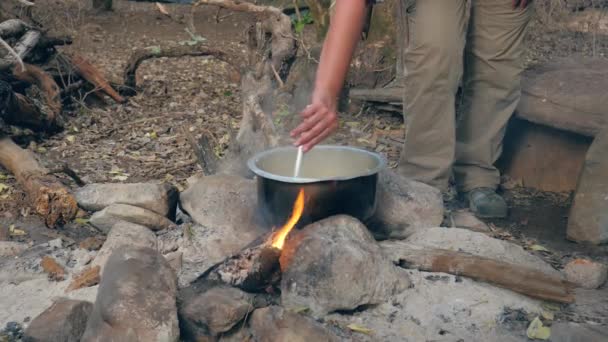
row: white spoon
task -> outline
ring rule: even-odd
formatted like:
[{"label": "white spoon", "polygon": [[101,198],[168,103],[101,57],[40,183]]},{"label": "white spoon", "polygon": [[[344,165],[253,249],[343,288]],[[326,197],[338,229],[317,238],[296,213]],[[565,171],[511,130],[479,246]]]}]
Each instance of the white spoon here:
[{"label": "white spoon", "polygon": [[303,154],[303,148],[304,147],[300,146],[298,148],[297,154],[294,171],[294,178],[298,178],[300,173],[301,166]]}]

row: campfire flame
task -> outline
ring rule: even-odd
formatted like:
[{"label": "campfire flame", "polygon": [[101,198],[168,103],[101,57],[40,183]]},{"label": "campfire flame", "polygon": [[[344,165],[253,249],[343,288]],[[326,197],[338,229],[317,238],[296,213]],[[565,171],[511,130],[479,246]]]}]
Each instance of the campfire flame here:
[{"label": "campfire flame", "polygon": [[272,237],[271,245],[276,248],[280,250],[282,249],[286,238],[291,231],[295,226],[301,217],[303,212],[304,206],[304,189],[300,189],[300,190],[296,199],[291,216],[285,225],[282,226]]}]

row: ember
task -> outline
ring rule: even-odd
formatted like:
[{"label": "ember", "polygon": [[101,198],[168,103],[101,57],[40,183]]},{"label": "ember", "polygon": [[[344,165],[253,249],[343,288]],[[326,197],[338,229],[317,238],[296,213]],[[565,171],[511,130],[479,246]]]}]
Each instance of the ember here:
[{"label": "ember", "polygon": [[288,235],[298,222],[302,215],[304,207],[304,190],[301,188],[296,199],[291,216],[285,225],[284,225],[271,237],[272,246],[280,250],[282,249],[286,238]]}]

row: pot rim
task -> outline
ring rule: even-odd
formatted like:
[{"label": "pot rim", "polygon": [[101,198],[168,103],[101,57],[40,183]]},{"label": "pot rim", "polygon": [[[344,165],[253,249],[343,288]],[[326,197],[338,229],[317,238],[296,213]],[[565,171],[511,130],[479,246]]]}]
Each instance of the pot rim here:
[{"label": "pot rim", "polygon": [[313,148],[316,149],[331,149],[346,150],[366,154],[377,160],[377,166],[371,169],[365,170],[359,174],[354,176],[350,176],[326,178],[315,178],[293,177],[283,176],[271,173],[261,169],[257,166],[257,162],[262,158],[275,152],[296,149],[292,146],[285,146],[273,148],[259,153],[250,158],[247,163],[250,170],[256,175],[264,178],[288,183],[301,184],[321,182],[332,181],[338,181],[349,180],[361,177],[369,176],[377,174],[386,167],[387,163],[386,159],[380,154],[360,148],[350,146],[332,145],[318,145]]}]

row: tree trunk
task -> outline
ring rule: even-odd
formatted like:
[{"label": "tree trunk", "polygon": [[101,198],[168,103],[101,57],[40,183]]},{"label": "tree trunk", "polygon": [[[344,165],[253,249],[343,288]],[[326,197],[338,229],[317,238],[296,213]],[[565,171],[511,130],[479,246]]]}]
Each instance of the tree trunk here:
[{"label": "tree trunk", "polygon": [[99,10],[108,11],[112,10],[112,0],[92,0],[92,4],[93,8]]}]

